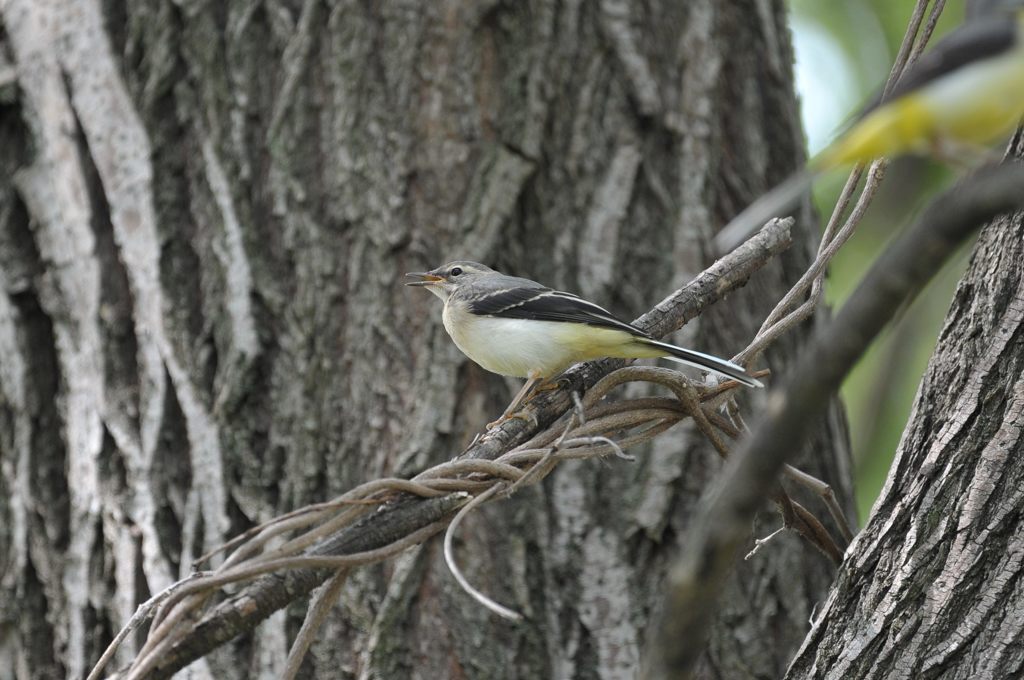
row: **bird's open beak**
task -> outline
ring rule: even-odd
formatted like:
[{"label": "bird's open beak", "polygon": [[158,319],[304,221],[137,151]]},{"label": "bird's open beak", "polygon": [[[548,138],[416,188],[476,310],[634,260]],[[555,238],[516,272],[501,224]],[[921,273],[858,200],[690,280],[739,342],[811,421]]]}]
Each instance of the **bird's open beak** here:
[{"label": "bird's open beak", "polygon": [[408,286],[429,286],[444,280],[442,277],[426,272],[420,273],[407,273],[406,276],[411,277],[419,277],[420,280],[408,282],[405,284]]}]

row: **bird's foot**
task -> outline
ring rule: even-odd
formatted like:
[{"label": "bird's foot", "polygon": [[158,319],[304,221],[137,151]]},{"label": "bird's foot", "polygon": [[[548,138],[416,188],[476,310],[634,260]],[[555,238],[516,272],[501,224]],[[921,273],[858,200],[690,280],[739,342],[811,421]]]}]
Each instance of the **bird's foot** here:
[{"label": "bird's foot", "polygon": [[513,413],[506,413],[504,414],[494,421],[487,423],[486,429],[489,430],[500,425],[509,420],[516,419],[523,420],[529,423],[537,424],[536,413],[523,410],[519,410]]},{"label": "bird's foot", "polygon": [[569,383],[564,379],[558,379],[542,382],[543,378],[532,373],[523,387],[510,404],[500,418],[487,424],[488,430],[510,419],[520,419],[537,425],[537,415],[533,412],[528,412],[520,408],[531,401],[540,393],[556,389]]},{"label": "bird's foot", "polygon": [[548,381],[534,387],[531,397],[542,392],[550,391],[564,387],[569,385],[569,380],[565,378],[559,378],[554,380]]}]

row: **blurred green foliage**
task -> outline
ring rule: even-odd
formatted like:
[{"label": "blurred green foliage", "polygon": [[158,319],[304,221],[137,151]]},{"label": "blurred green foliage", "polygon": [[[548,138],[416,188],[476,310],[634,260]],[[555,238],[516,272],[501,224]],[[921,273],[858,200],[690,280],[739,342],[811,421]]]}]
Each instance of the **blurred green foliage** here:
[{"label": "blurred green foliage", "polygon": [[[880,87],[887,76],[915,4],[913,0],[790,0],[792,25],[797,53],[797,87],[811,154],[824,146]],[[875,344],[844,384],[842,394],[849,418],[855,466],[858,510],[863,521],[882,487],[957,282],[966,264],[966,250],[953,265],[942,271],[923,294]],[[890,238],[910,221],[926,201],[950,181],[956,172],[923,159],[901,159],[890,166],[883,186],[854,237],[840,250],[830,269],[826,296],[832,306],[841,305]],[[815,183],[814,199],[823,223],[831,212],[847,173],[836,173]],[[964,15],[963,0],[948,1],[932,41],[961,23]]]}]

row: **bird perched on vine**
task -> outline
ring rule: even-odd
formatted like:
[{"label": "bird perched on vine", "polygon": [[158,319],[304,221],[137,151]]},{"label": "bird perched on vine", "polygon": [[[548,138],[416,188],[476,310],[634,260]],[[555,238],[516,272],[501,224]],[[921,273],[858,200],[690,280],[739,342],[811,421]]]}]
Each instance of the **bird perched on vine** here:
[{"label": "bird perched on vine", "polygon": [[971,19],[936,44],[904,72],[889,92],[867,108],[846,132],[814,158],[803,169],[751,204],[728,224],[714,239],[718,252],[730,251],[767,221],[792,204],[818,174],[832,169],[908,153],[929,154],[944,160],[976,159],[981,148],[1007,136],[1024,118],[1024,0],[982,0],[974,5]]},{"label": "bird perched on vine", "polygon": [[642,330],[617,318],[605,309],[570,293],[553,290],[532,280],[505,275],[477,262],[456,261],[427,272],[407,274],[418,279],[406,285],[424,287],[444,301],[443,322],[448,334],[463,353],[486,370],[506,376],[527,378],[527,382],[497,423],[514,416],[531,392],[575,363],[604,357],[627,358],[667,358],[727,377],[749,386],[762,386],[744,368],[724,359],[655,340]]}]

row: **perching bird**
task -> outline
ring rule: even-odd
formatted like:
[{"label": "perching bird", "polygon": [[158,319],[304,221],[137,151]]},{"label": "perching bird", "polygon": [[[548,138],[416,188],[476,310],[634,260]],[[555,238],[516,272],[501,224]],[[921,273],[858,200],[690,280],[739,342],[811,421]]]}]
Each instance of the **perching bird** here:
[{"label": "perching bird", "polygon": [[977,150],[1010,134],[1024,116],[1024,0],[990,0],[977,6],[972,19],[945,37],[904,72],[889,93],[867,109],[849,129],[808,163],[806,168],[781,183],[734,218],[714,239],[718,252],[729,252],[770,219],[790,206],[818,174],[836,168],[909,153],[930,154],[947,159],[975,155]]},{"label": "perching bird", "polygon": [[469,261],[455,261],[428,272],[406,274],[419,278],[407,285],[424,287],[444,301],[443,320],[445,328],[459,349],[467,356],[488,371],[508,376],[527,378],[527,382],[498,422],[512,416],[535,386],[557,375],[574,363],[605,357],[628,358],[667,358],[727,377],[749,386],[761,386],[760,382],[736,364],[716,357],[655,340],[639,328],[618,319],[606,310],[573,294],[553,290],[529,279],[507,276],[484,265]]}]

